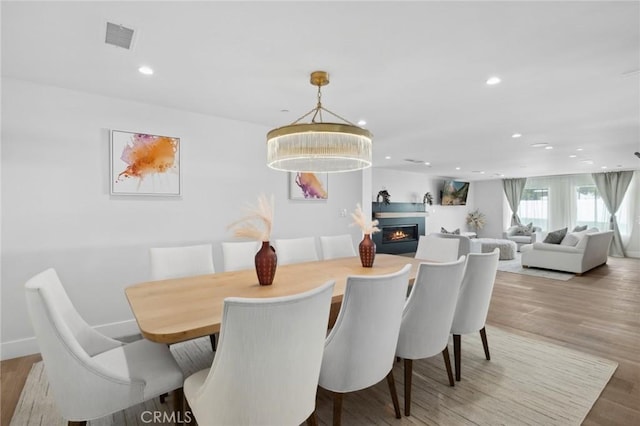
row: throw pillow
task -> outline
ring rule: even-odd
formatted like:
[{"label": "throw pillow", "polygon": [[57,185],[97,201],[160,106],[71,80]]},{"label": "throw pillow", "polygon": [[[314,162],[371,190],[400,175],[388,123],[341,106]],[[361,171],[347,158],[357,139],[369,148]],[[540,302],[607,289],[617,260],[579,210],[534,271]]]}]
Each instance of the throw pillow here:
[{"label": "throw pillow", "polygon": [[564,238],[567,232],[568,228],[566,226],[565,228],[558,230],[550,232],[548,234],[544,240],[543,242],[545,243],[556,244],[560,244],[561,242]]},{"label": "throw pillow", "polygon": [[560,245],[571,246],[577,246],[577,245],[584,237],[588,232],[587,230],[582,230],[584,231],[577,232],[573,232],[567,233],[567,234],[563,239]]},{"label": "throw pillow", "polygon": [[460,235],[460,230],[459,228],[453,231],[448,231],[443,227],[441,227],[441,231],[440,232],[444,234],[451,234]]},{"label": "throw pillow", "polygon": [[529,224],[525,226],[523,225],[518,226],[515,230],[514,235],[531,236],[533,231],[533,223],[529,223]]},{"label": "throw pillow", "polygon": [[582,225],[584,226],[577,226],[571,231],[574,232],[578,232],[583,231],[587,229],[587,225]]}]

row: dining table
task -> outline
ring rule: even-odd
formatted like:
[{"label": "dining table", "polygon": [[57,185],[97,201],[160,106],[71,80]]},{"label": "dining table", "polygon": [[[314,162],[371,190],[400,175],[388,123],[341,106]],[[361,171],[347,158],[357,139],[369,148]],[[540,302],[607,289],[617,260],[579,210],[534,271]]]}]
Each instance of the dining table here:
[{"label": "dining table", "polygon": [[358,256],[283,265],[278,265],[273,284],[265,286],[259,285],[255,269],[225,272],[139,283],[126,287],[125,293],[142,335],[149,340],[160,343],[172,344],[214,334],[220,331],[224,301],[227,297],[260,298],[267,298],[287,296],[304,292],[317,287],[330,280],[335,280],[329,324],[333,322],[337,316],[349,276],[369,276],[390,274],[398,271],[407,264],[411,264],[410,281],[415,278],[420,263],[425,261],[401,255],[376,254],[373,267],[363,267]]}]

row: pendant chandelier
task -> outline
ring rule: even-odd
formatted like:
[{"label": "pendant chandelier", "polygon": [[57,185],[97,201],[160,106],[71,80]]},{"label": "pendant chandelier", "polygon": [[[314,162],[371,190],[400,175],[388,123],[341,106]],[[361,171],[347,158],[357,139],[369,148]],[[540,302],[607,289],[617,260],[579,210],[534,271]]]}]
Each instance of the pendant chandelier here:
[{"label": "pendant chandelier", "polygon": [[[367,130],[357,126],[323,107],[321,103],[321,87],[329,84],[329,76],[327,72],[321,71],[316,71],[311,74],[310,83],[318,87],[316,107],[295,121],[291,124],[271,130],[267,135],[267,165],[272,169],[297,172],[347,172],[366,168],[371,166],[372,151],[372,134]],[[343,123],[323,122],[322,115],[323,111],[342,121]],[[310,123],[299,123],[305,118],[312,115]]]}]

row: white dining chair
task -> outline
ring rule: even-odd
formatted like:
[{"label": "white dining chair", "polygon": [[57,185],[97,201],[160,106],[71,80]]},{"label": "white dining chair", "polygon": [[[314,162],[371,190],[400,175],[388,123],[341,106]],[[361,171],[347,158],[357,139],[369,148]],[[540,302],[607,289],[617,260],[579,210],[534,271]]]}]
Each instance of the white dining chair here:
[{"label": "white dining chair", "polygon": [[391,395],[396,417],[401,418],[400,410],[392,372],[404,304],[412,265],[408,264],[397,272],[387,275],[353,276],[348,277],[341,307],[334,326],[327,337],[319,382],[319,386],[331,392],[333,397],[333,425],[340,425],[342,408],[343,394],[367,388],[376,384],[386,377]]},{"label": "white dining chair", "polygon": [[485,325],[498,267],[500,249],[496,248],[492,253],[469,253],[466,270],[462,282],[461,288],[450,332],[453,336],[456,380],[461,381],[461,335],[479,331],[483,346],[486,359],[490,361],[490,355],[486,333]]},{"label": "white dining chair", "polygon": [[103,335],[96,331],[83,320],[70,301],[54,269],[48,269],[29,279],[25,286],[26,298],[29,314],[44,363],[49,385],[58,409],[69,425],[86,425],[87,421],[103,417],[151,399],[165,393],[173,391],[174,410],[181,413],[183,409],[183,373],[167,346],[143,339],[126,344]]},{"label": "white dining chair", "polygon": [[224,270],[225,272],[251,269],[255,268],[255,256],[260,248],[260,242],[256,241],[250,241],[248,242],[222,242],[222,246]]},{"label": "white dining chair", "polygon": [[[150,260],[150,274],[152,280],[163,280],[167,279],[210,274],[215,273],[211,244],[204,244],[200,245],[169,247],[149,248]],[[212,350],[216,351],[216,338],[214,333],[210,338]]]},{"label": "white dining chair", "polygon": [[465,256],[461,256],[457,261],[442,263],[421,263],[403,311],[396,355],[404,360],[404,397],[405,415],[410,415],[413,360],[428,358],[442,353],[450,385],[454,385],[448,348],[448,341],[465,267]]},{"label": "white dining chair", "polygon": [[352,257],[357,255],[356,253],[351,235],[347,234],[332,236],[320,236],[320,240],[323,257],[324,260],[347,257]]},{"label": "white dining chair", "polygon": [[275,239],[275,248],[278,259],[278,264],[281,265],[306,262],[319,260],[314,237],[303,237],[305,238],[282,239]]},{"label": "white dining chair", "polygon": [[150,268],[152,280],[160,280],[190,276],[210,274],[215,272],[214,268],[211,243],[199,245],[172,247],[150,248]]},{"label": "white dining chair", "polygon": [[455,239],[447,239],[430,236],[420,236],[416,253],[414,258],[436,262],[451,262],[456,260],[460,257],[458,255],[459,241]]},{"label": "white dining chair", "polygon": [[202,370],[188,377],[184,384],[184,394],[195,418],[200,425],[299,425],[307,419],[315,420],[316,393],[334,283],[330,281],[317,288],[297,295],[274,298],[249,299],[245,298],[225,298],[221,327],[219,348],[210,369]]}]

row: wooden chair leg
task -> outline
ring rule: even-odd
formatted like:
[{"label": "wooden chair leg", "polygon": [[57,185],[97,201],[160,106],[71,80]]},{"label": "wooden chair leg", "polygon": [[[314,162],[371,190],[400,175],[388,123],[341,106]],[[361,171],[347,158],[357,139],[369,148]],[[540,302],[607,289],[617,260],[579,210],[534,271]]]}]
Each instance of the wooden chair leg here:
[{"label": "wooden chair leg", "polygon": [[411,397],[412,379],[412,360],[408,359],[404,359],[404,408],[406,416],[410,416]]},{"label": "wooden chair leg", "polygon": [[443,357],[446,369],[448,376],[450,386],[455,386],[455,382],[453,376],[450,362],[450,358],[448,349],[447,345],[442,352]]},{"label": "wooden chair leg", "polygon": [[341,415],[342,409],[343,393],[338,393],[332,392],[333,396],[333,426],[341,426]]},{"label": "wooden chair leg", "polygon": [[159,396],[160,401],[163,405],[166,401],[167,396],[168,398],[168,393],[164,393]]},{"label": "wooden chair leg", "polygon": [[212,335],[209,335],[212,351],[216,352],[216,335],[214,334],[210,334]]},{"label": "wooden chair leg", "polygon": [[87,425],[87,421],[68,421],[68,426],[85,426]]},{"label": "wooden chair leg", "polygon": [[184,401],[184,395],[183,388],[179,388],[172,391],[173,403],[173,409],[176,416],[176,425],[183,424],[185,418]]},{"label": "wooden chair leg", "polygon": [[317,420],[317,418],[315,410],[314,410],[306,421],[307,425],[310,426],[316,426],[318,425]]},{"label": "wooden chair leg", "polygon": [[387,380],[392,399],[393,404],[395,413],[397,419],[401,419],[401,413],[394,379],[392,369],[387,376]]},{"label": "wooden chair leg", "polygon": [[483,345],[485,356],[487,360],[491,360],[490,355],[488,344],[485,327],[483,327],[479,332],[481,333],[480,334]]},{"label": "wooden chair leg", "polygon": [[461,336],[455,334],[453,335],[454,351],[454,358],[455,370],[456,380],[459,381],[461,380]]}]

